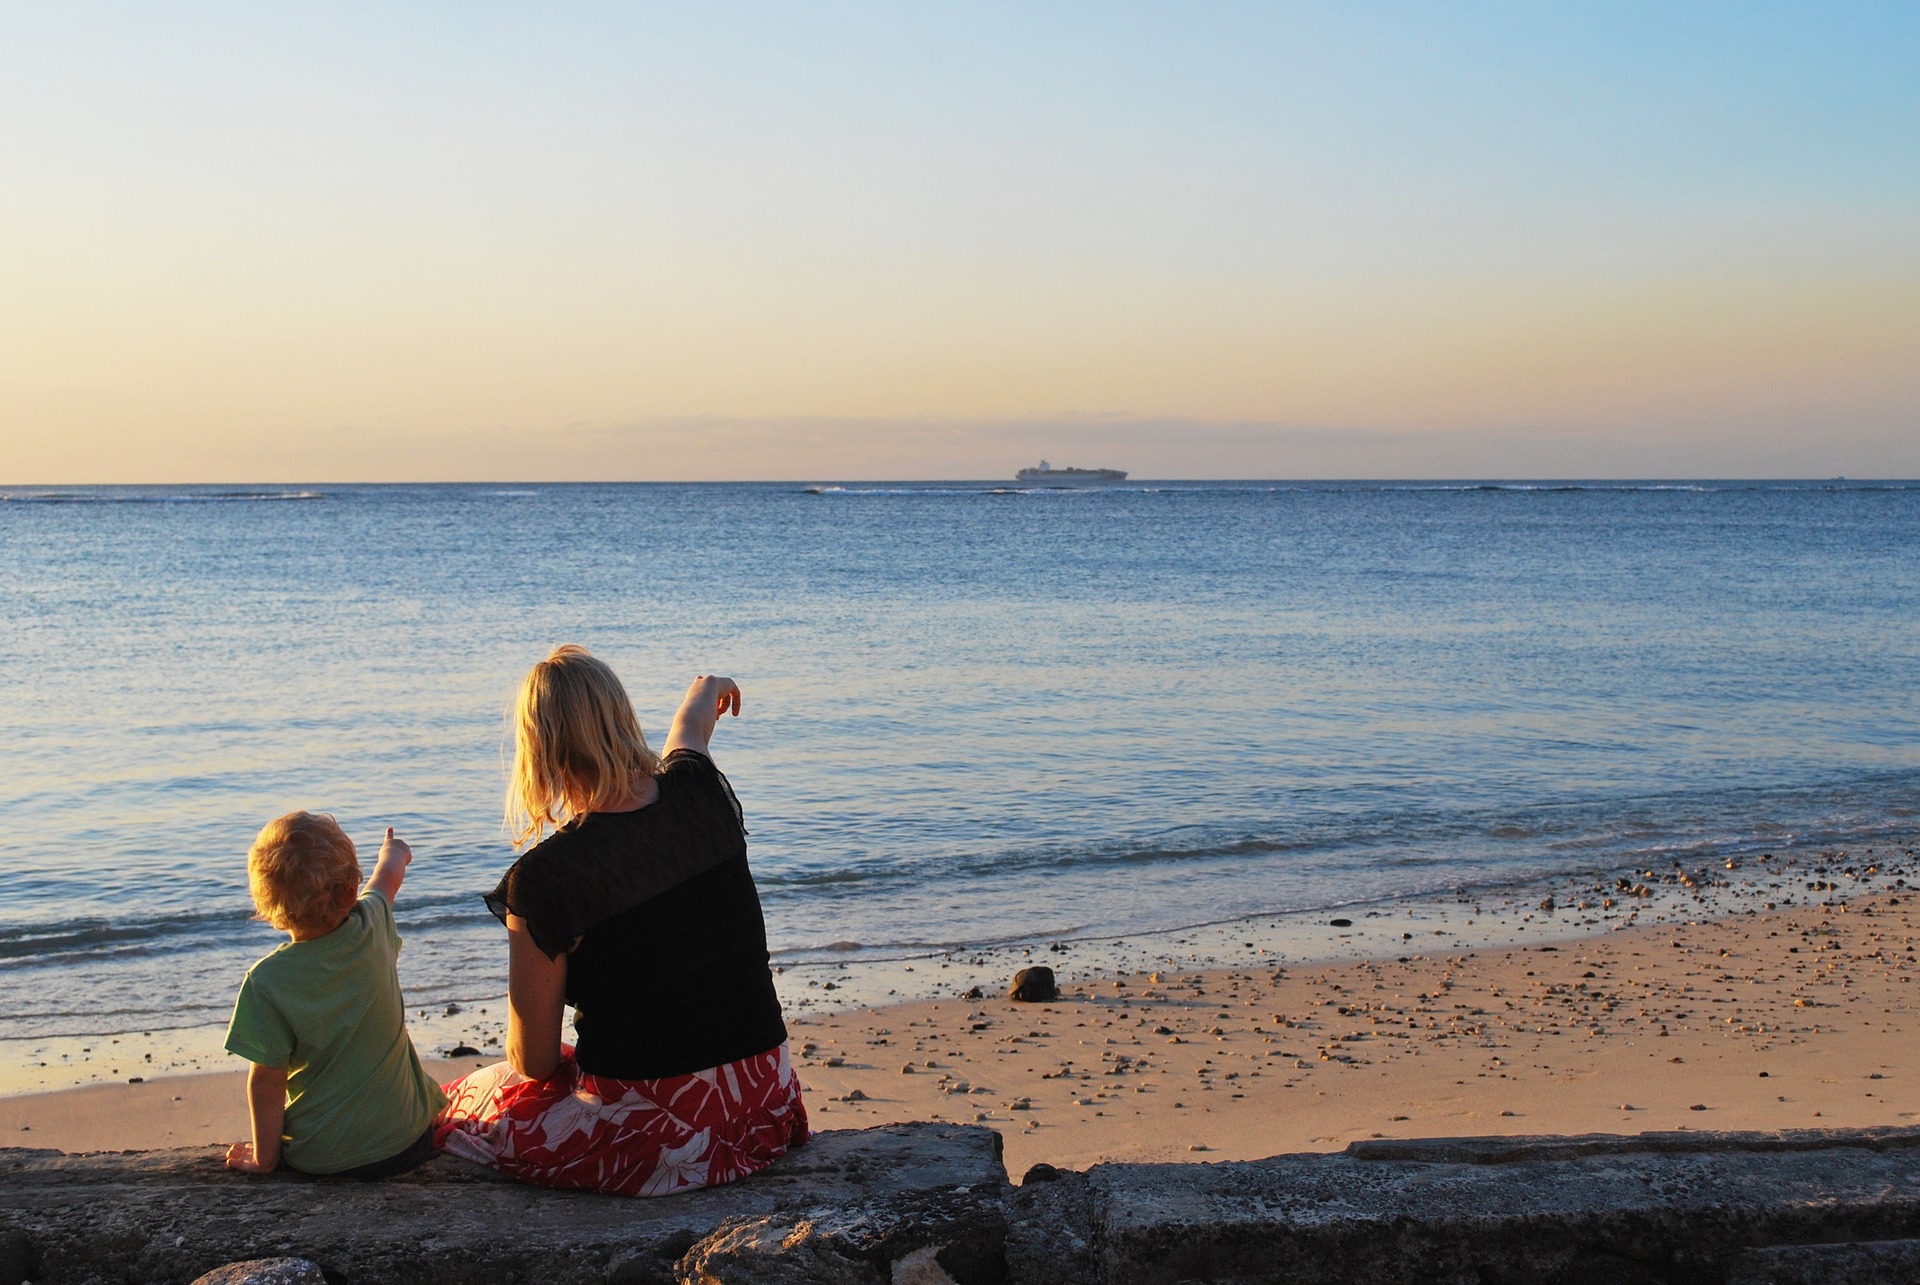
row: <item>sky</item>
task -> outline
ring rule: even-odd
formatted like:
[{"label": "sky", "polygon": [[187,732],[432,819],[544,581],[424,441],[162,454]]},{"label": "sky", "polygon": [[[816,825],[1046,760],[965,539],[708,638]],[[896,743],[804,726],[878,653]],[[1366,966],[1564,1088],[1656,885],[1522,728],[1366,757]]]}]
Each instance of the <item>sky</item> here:
[{"label": "sky", "polygon": [[588,4],[109,4],[0,4],[0,485],[156,482],[996,478],[1031,463],[1127,468],[1137,477],[1919,477],[1920,454],[1920,7],[1909,4]]}]

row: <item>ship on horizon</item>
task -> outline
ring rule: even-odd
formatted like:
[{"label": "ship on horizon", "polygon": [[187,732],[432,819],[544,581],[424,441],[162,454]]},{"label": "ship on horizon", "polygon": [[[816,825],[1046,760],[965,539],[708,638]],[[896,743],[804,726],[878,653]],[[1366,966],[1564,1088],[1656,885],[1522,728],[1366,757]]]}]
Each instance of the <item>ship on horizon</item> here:
[{"label": "ship on horizon", "polygon": [[1126,471],[1104,468],[1055,468],[1043,459],[1037,467],[1022,468],[1016,473],[1017,480],[1025,482],[1060,482],[1069,483],[1114,482],[1126,481],[1128,475]]}]

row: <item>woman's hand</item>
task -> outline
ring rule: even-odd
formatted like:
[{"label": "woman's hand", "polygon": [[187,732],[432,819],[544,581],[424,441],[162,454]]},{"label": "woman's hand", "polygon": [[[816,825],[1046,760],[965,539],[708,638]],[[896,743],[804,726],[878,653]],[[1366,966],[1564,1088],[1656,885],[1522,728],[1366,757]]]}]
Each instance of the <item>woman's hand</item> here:
[{"label": "woman's hand", "polygon": [[720,716],[726,714],[739,715],[742,702],[741,689],[732,678],[704,675],[695,678],[676,714],[662,754],[685,748],[706,754],[713,731]]},{"label": "woman's hand", "polygon": [[695,679],[695,688],[704,683],[710,685],[716,696],[717,702],[715,713],[715,720],[729,712],[735,717],[739,716],[741,705],[741,692],[736,682],[730,678],[701,676]]}]

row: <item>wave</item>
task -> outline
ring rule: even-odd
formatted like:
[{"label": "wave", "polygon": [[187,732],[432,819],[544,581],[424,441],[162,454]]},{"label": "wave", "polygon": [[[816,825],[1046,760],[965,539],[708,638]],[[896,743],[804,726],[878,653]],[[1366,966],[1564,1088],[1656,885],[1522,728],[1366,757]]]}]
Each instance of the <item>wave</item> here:
[{"label": "wave", "polygon": [[943,483],[916,485],[818,485],[801,488],[801,493],[815,495],[888,496],[936,495],[946,496],[1001,495],[1020,495],[1069,492],[1077,488],[1007,486],[992,484]]},{"label": "wave", "polygon": [[[189,912],[120,921],[96,916],[0,928],[0,961],[23,961],[39,967],[79,961],[92,962],[240,945],[264,949],[272,943],[246,906],[237,906],[214,911]],[[396,918],[403,933],[494,922],[477,891],[406,897],[397,909]]]},{"label": "wave", "polygon": [[0,929],[0,960],[33,959],[39,962],[57,962],[66,957],[97,958],[171,939],[184,941],[244,925],[252,918],[247,911],[237,909],[166,916],[142,920],[118,921],[90,918]]},{"label": "wave", "polygon": [[1311,857],[1319,870],[1499,867],[1523,859],[1556,868],[1630,860],[1670,860],[1796,844],[1849,844],[1912,832],[1914,811],[1904,803],[1920,785],[1920,773],[1897,771],[1790,789],[1759,787],[1657,795],[1534,802],[1523,806],[1334,813],[1296,820],[1283,831],[1180,831],[1145,839],[1126,837],[1085,844],[1058,844],[930,856],[914,861],[883,860],[812,870],[779,870],[756,864],[756,883],[770,900],[855,894],[877,886],[924,882],[935,867],[943,881],[1040,882],[1063,875],[1163,865],[1219,863],[1293,854]]}]

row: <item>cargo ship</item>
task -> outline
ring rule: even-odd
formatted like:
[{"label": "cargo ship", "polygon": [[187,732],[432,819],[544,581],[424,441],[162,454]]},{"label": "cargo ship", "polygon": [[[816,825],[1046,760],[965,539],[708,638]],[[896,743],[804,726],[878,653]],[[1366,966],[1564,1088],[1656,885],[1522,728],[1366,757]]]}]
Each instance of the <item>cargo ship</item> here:
[{"label": "cargo ship", "polygon": [[1125,481],[1128,475],[1125,471],[1112,469],[1054,468],[1046,460],[1042,460],[1037,467],[1021,468],[1017,474],[1017,479],[1024,482],[1088,483]]}]

